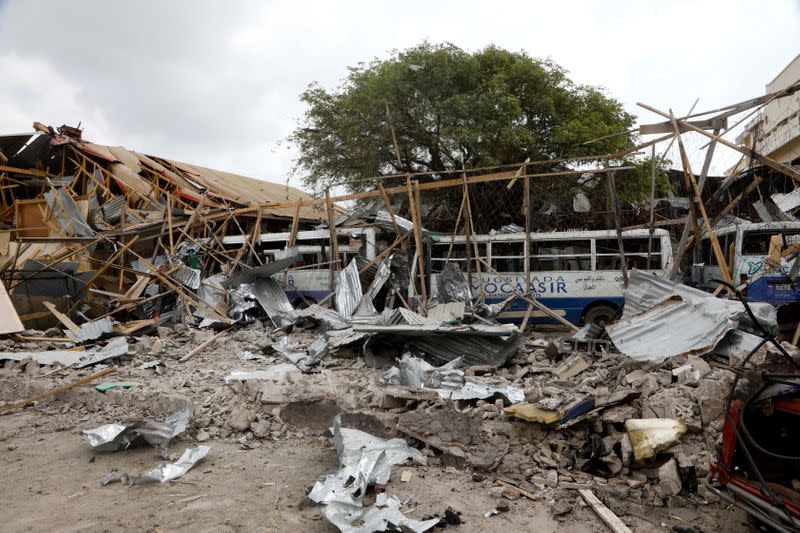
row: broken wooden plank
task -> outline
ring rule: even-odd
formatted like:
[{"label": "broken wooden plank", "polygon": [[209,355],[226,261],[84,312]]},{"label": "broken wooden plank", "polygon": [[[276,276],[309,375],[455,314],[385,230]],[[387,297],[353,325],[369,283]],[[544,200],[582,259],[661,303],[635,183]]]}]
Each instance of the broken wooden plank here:
[{"label": "broken wooden plank", "polygon": [[587,489],[577,489],[584,500],[610,529],[616,533],[632,533],[629,527],[597,498],[591,490]]},{"label": "broken wooden plank", "polygon": [[57,310],[56,306],[52,303],[48,301],[43,301],[42,303],[50,312],[54,316],[70,331],[74,334],[77,335],[81,328],[76,324],[66,315]]}]

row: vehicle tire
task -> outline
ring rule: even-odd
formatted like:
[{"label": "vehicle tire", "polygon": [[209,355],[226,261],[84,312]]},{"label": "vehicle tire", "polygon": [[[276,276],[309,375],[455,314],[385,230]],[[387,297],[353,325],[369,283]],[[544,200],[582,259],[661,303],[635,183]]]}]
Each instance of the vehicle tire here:
[{"label": "vehicle tire", "polygon": [[585,324],[592,323],[600,326],[604,326],[609,323],[615,316],[618,310],[614,307],[609,305],[597,305],[592,307],[585,313],[583,322]]}]

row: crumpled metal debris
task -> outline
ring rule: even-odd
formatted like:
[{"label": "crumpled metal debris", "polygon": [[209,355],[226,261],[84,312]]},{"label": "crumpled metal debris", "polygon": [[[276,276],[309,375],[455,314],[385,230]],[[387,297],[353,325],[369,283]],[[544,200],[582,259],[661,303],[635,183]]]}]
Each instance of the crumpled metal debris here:
[{"label": "crumpled metal debris", "polygon": [[58,187],[44,193],[44,197],[56,226],[65,230],[66,235],[85,237],[92,237],[96,235],[95,231],[90,227],[77,204],[71,195],[62,187]]},{"label": "crumpled metal debris", "polygon": [[335,299],[336,311],[345,318],[349,318],[353,316],[362,297],[362,288],[357,263],[354,258],[348,266],[340,271],[337,278]]},{"label": "crumpled metal debris", "polygon": [[442,269],[441,273],[437,277],[438,294],[444,303],[455,302],[467,302],[471,301],[473,297],[471,289],[466,277],[461,270],[458,264],[454,262],[447,262]]},{"label": "crumpled metal debris", "polygon": [[325,335],[318,335],[305,350],[293,344],[288,336],[281,337],[277,342],[272,344],[273,349],[291,361],[303,372],[310,372],[328,352],[329,346]]},{"label": "crumpled metal debris", "polygon": [[91,351],[87,351],[85,355],[74,367],[79,369],[91,365],[113,358],[123,356],[127,354],[129,347],[127,340],[123,337],[114,337],[106,345],[98,349]]},{"label": "crumpled metal debris", "polygon": [[257,300],[275,326],[279,328],[284,328],[294,323],[296,319],[296,313],[283,288],[273,277],[262,277],[255,280],[255,296]]},{"label": "crumpled metal debris", "polygon": [[181,263],[179,268],[171,274],[171,277],[180,282],[187,287],[197,291],[200,287],[201,283],[201,270],[189,267]]},{"label": "crumpled metal debris", "polygon": [[373,280],[368,288],[364,293],[354,313],[359,316],[370,316],[377,315],[377,311],[374,306],[373,302],[375,298],[391,276],[391,265],[394,254],[391,254],[382,261]]},{"label": "crumpled metal debris", "polygon": [[109,317],[103,317],[105,318],[89,321],[82,324],[75,338],[76,342],[81,343],[89,340],[93,340],[99,338],[105,334],[113,332],[113,320]]},{"label": "crumpled metal debris", "polygon": [[[416,331],[389,331],[382,333],[375,333],[369,340],[375,342],[380,340],[382,344],[392,344],[404,349],[423,351],[427,355],[426,359],[442,364],[461,357],[465,366],[483,365],[502,366],[514,354],[524,346],[524,338],[516,329],[504,331],[500,329],[475,329],[475,325],[454,328],[449,331],[445,328],[420,326]],[[354,332],[377,332],[377,329],[366,327],[362,328],[354,326]],[[507,333],[504,337],[499,333]],[[402,352],[398,349],[396,355]]]},{"label": "crumpled metal debris", "polygon": [[269,263],[241,271],[222,283],[224,287],[229,288],[235,287],[240,285],[253,283],[259,278],[267,278],[289,267],[296,262],[299,256],[297,248],[292,248],[285,251],[282,258]]},{"label": "crumpled metal debris", "polygon": [[170,415],[163,423],[151,420],[139,420],[125,424],[115,423],[106,424],[93,429],[83,431],[93,449],[99,452],[113,452],[126,449],[138,441],[144,441],[157,449],[162,457],[168,458],[167,449],[172,438],[184,432],[194,412],[193,406],[189,404],[184,408]]},{"label": "crumpled metal debris", "polygon": [[148,369],[152,368],[155,372],[156,375],[163,375],[166,370],[166,366],[163,360],[157,360],[144,363],[136,368],[143,369]]},{"label": "crumpled metal debris", "polygon": [[439,519],[420,522],[406,518],[399,510],[401,503],[395,498],[381,496],[372,507],[363,508],[363,500],[367,487],[376,484],[384,485],[388,482],[393,465],[421,455],[419,451],[411,447],[402,439],[385,440],[362,431],[341,427],[341,419],[337,415],[331,428],[341,467],[337,473],[327,475],[325,480],[315,484],[308,496],[312,501],[326,505],[324,512],[327,519],[344,533],[366,533],[376,531],[408,531],[421,533],[433,527]]},{"label": "crumpled metal debris", "polygon": [[490,235],[501,234],[518,233],[525,232],[524,228],[516,224],[502,225],[499,229],[493,229],[489,231]]},{"label": "crumpled metal debris", "polygon": [[[222,316],[226,316],[228,308],[227,303],[227,291],[223,285],[224,281],[228,278],[222,273],[210,276],[202,281],[197,293],[198,299],[216,311]],[[200,326],[212,324],[219,321],[210,317],[201,309],[198,308],[194,310],[194,315],[204,319],[204,324]]]},{"label": "crumpled metal debris", "polygon": [[406,353],[400,361],[398,367],[394,367],[388,371],[381,377],[380,382],[384,384],[391,384],[433,391],[443,398],[457,400],[480,399],[488,398],[496,394],[504,398],[511,404],[520,403],[525,401],[524,391],[518,388],[507,386],[503,387],[467,381],[463,372],[457,369],[461,364],[461,358],[456,359],[440,367],[434,367],[422,359],[418,358]]},{"label": "crumpled metal debris", "polygon": [[[625,293],[625,305],[622,319],[606,327],[606,331],[620,352],[638,361],[660,362],[677,355],[702,355],[708,353],[730,332],[750,322],[741,302],[717,298],[704,292],[637,270],[632,270],[629,279],[629,286]],[[769,304],[756,305],[750,304],[759,321],[763,318],[766,325],[772,327],[777,326],[777,316],[775,308]]]},{"label": "crumpled metal debris", "polygon": [[408,518],[399,510],[403,503],[398,498],[381,493],[376,499],[376,503],[368,507],[356,506],[340,502],[332,502],[327,505],[325,513],[329,521],[343,532],[352,533],[366,533],[386,531],[401,531],[411,533],[421,533],[430,530],[439,522],[439,518],[420,521]]},{"label": "crumpled metal debris", "polygon": [[252,282],[239,285],[227,293],[231,304],[228,314],[233,320],[239,320],[243,318],[245,312],[256,307],[258,305],[255,293],[255,286]]},{"label": "crumpled metal debris", "polygon": [[264,356],[250,352],[250,351],[235,349],[234,353],[238,359],[243,360],[258,360],[263,361],[267,359]]},{"label": "crumpled metal debris", "polygon": [[309,318],[322,323],[330,330],[339,330],[351,328],[351,323],[335,311],[331,309],[323,308],[317,304],[313,304],[304,309],[295,311],[298,318]]},{"label": "crumpled metal debris", "polygon": [[186,449],[178,460],[173,463],[164,463],[153,469],[142,474],[137,481],[144,483],[157,481],[163,483],[180,477],[186,473],[205,457],[210,452],[211,448],[205,445],[198,445],[194,447]]},{"label": "crumpled metal debris", "polygon": [[578,213],[588,213],[591,209],[591,205],[587,195],[581,191],[577,191],[573,197],[573,210]]}]

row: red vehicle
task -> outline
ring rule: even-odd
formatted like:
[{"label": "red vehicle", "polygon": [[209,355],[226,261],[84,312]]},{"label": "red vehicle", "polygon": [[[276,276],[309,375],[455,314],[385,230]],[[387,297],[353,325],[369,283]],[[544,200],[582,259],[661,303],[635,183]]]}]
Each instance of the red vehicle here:
[{"label": "red vehicle", "polygon": [[[764,341],[744,359],[741,366],[735,369],[736,375],[726,411],[721,454],[705,481],[706,486],[719,497],[747,512],[753,523],[761,529],[791,532],[800,530],[800,367],[767,330],[758,323],[741,294],[739,295],[753,323],[761,330]],[[771,373],[762,368],[747,368],[748,361],[759,348],[769,342],[776,348],[785,361],[779,370],[793,370],[793,374]]]}]

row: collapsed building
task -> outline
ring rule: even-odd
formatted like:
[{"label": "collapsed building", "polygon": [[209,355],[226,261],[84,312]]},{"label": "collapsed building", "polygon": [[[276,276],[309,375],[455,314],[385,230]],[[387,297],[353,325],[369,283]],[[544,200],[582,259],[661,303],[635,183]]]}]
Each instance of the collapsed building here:
[{"label": "collapsed building", "polygon": [[[704,528],[717,527],[726,501],[780,531],[800,528],[800,502],[792,448],[797,392],[797,328],[781,339],[777,306],[755,298],[760,271],[744,279],[737,275],[743,236],[724,228],[749,223],[772,268],[779,270],[786,305],[797,304],[797,284],[796,168],[743,148],[754,163],[736,175],[717,179],[692,171],[680,136],[692,130],[718,143],[728,117],[794,92],[798,86],[727,108],[704,122],[654,111],[670,121],[642,127],[642,135],[666,135],[631,148],[631,153],[673,136],[679,144],[684,168],[669,173],[675,195],[628,207],[617,201],[615,183],[628,169],[620,154],[608,154],[599,167],[539,171],[535,163],[449,174],[393,177],[373,191],[316,198],[297,189],[86,141],[78,128],[34,125],[35,133],[0,137],[2,305],[2,380],[31,382],[36,395],[3,399],[0,412],[58,414],[74,392],[89,385],[94,412],[80,427],[94,452],[112,453],[148,443],[168,462],[139,474],[111,471],[98,482],[132,487],[184,477],[224,439],[252,451],[261,441],[294,438],[289,420],[320,416],[337,452],[340,470],[320,476],[306,495],[340,531],[424,531],[463,520],[455,510],[420,516],[391,482],[392,467],[460,469],[493,498],[493,505],[468,519],[488,520],[525,502],[544,500],[557,520],[569,521],[585,506],[613,531],[667,525]],[[107,399],[162,389],[171,375],[191,384],[165,409],[144,409],[132,420]],[[571,209],[580,214],[596,199],[587,190],[608,190],[605,228],[581,233],[542,217]],[[615,286],[605,314],[560,310],[554,296],[603,290]],[[531,182],[555,176],[579,177],[582,190],[570,188],[566,196],[531,202]],[[518,199],[497,218],[487,217],[480,199],[490,186]],[[197,444],[172,457],[169,447],[185,441]],[[114,373],[125,375],[134,385],[110,381]],[[541,322],[557,324],[560,331],[538,330]],[[182,378],[192,366],[200,377]]]}]

